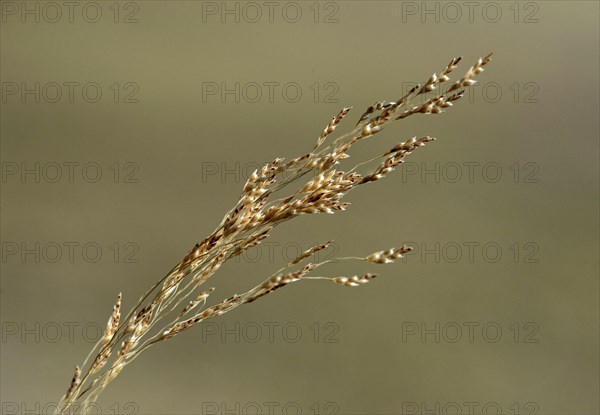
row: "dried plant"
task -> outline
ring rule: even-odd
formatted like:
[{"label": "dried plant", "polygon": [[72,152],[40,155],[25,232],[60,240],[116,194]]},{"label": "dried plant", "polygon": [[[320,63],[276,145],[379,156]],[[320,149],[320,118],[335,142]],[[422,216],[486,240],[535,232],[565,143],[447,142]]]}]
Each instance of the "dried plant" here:
[{"label": "dried plant", "polygon": [[[333,260],[298,265],[330,245],[331,241],[312,247],[258,285],[240,294],[235,294],[210,306],[206,303],[215,288],[204,289],[205,284],[226,261],[241,254],[265,240],[273,228],[286,221],[304,215],[342,211],[350,204],[342,201],[344,196],[361,185],[382,179],[403,162],[408,154],[434,140],[428,136],[411,138],[394,146],[388,151],[372,159],[357,164],[348,171],[336,170],[335,166],[349,156],[349,151],[356,142],[370,139],[387,125],[415,114],[440,114],[463,96],[465,88],[475,83],[474,77],[479,74],[490,60],[491,54],[478,60],[461,79],[451,84],[447,90],[424,100],[419,105],[410,105],[416,97],[438,91],[440,85],[449,81],[449,74],[455,70],[461,58],[452,59],[439,75],[434,74],[422,85],[417,85],[396,101],[376,102],[365,111],[351,131],[325,143],[351,109],[345,107],[331,120],[320,134],[311,152],[286,162],[280,157],[253,172],[245,184],[238,202],[225,216],[213,233],[192,248],[178,264],[146,292],[125,316],[121,315],[121,293],[117,298],[102,338],[94,347],[81,366],[76,367],[69,388],[59,403],[56,413],[63,414],[79,403],[84,413],[113,379],[148,347],[173,337],[201,322],[225,313],[239,306],[256,300],[294,282],[311,279],[324,279],[345,287],[355,287],[370,282],[377,275],[369,273],[358,276],[312,276],[312,272]],[[338,258],[334,260],[358,260],[374,264],[390,264],[412,249],[407,246],[373,253],[364,257]],[[281,198],[275,199],[271,196],[297,182],[296,190]],[[358,169],[370,166],[366,173],[358,173]]]}]

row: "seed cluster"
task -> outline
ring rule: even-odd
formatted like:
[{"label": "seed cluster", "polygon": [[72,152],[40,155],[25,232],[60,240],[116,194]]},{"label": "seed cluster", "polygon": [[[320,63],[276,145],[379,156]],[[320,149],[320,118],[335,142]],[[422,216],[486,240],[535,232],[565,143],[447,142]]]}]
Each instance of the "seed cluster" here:
[{"label": "seed cluster", "polygon": [[[225,215],[215,230],[191,249],[176,266],[144,294],[127,315],[121,316],[121,293],[117,298],[103,336],[82,365],[76,368],[68,389],[58,406],[57,413],[66,413],[78,402],[85,409],[95,402],[102,391],[121,371],[143,351],[154,344],[172,338],[205,320],[219,316],[241,305],[251,303],[283,287],[305,279],[325,279],[342,286],[355,287],[371,282],[377,275],[369,273],[347,277],[314,277],[307,275],[333,260],[299,265],[306,259],[330,246],[330,241],[312,247],[254,287],[207,306],[215,288],[205,289],[203,285],[229,260],[262,243],[277,225],[299,216],[345,211],[350,204],[343,199],[348,193],[362,185],[382,179],[400,165],[409,154],[435,139],[429,136],[413,137],[402,141],[383,154],[344,170],[340,166],[350,155],[352,148],[357,142],[370,139],[387,125],[417,114],[441,114],[463,96],[465,88],[471,86],[490,60],[490,55],[480,59],[445,92],[440,92],[419,104],[410,106],[414,97],[438,91],[441,84],[448,81],[462,58],[455,58],[438,74],[433,74],[423,84],[415,86],[398,99],[378,101],[367,108],[350,131],[328,141],[352,108],[344,108],[330,120],[318,136],[312,151],[287,161],[278,157],[252,173],[243,186],[238,202]],[[401,258],[412,248],[405,246],[373,253],[365,257],[345,258],[361,260],[373,264],[389,264]],[[273,196],[293,185],[297,187],[285,196]]]}]

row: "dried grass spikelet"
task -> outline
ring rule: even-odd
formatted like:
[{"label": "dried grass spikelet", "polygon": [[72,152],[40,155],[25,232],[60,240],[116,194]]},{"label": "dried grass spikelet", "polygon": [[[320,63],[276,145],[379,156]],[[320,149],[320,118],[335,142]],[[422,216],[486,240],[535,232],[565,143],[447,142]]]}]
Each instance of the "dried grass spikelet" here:
[{"label": "dried grass spikelet", "polygon": [[[370,123],[366,125],[361,134],[361,138],[367,137],[381,130],[381,126],[390,120],[395,112],[409,101],[413,97],[434,91],[440,84],[450,80],[448,76],[456,67],[463,57],[458,57],[452,59],[448,65],[441,71],[440,76],[434,73],[422,86],[418,84],[413,87],[401,98],[394,102],[379,102],[368,108],[366,112],[361,116],[357,125],[369,118],[372,113],[378,110],[382,110],[381,114]],[[414,111],[409,111],[395,119],[401,119],[418,112],[415,107]]]},{"label": "dried grass spikelet", "polygon": [[142,337],[147,333],[151,325],[156,304],[154,302],[142,308],[136,315],[132,316],[123,333],[127,338],[122,342],[119,350],[118,357],[120,359],[137,345]]},{"label": "dried grass spikelet", "polygon": [[334,283],[340,285],[348,287],[357,287],[367,283],[378,276],[375,274],[370,273],[366,273],[360,276],[356,275],[351,277],[336,277],[331,279]]},{"label": "dried grass spikelet", "polygon": [[179,283],[185,275],[185,273],[178,271],[165,280],[163,284],[162,288],[159,292],[155,297],[154,302],[157,303],[161,302],[172,295],[177,291]]},{"label": "dried grass spikelet", "polygon": [[333,241],[327,241],[327,242],[314,246],[303,252],[297,257],[290,262],[289,262],[288,266],[294,265],[309,257],[318,252],[328,248]]},{"label": "dried grass spikelet", "polygon": [[205,269],[204,269],[193,278],[194,283],[199,285],[207,279],[217,271],[222,265],[226,259],[226,254],[222,252],[215,257],[211,260]]},{"label": "dried grass spikelet", "polygon": [[209,308],[208,308],[192,317],[175,324],[160,334],[158,339],[163,340],[171,338],[180,333],[190,328],[200,322],[212,317],[221,315],[238,305],[241,304],[241,296],[236,294],[219,303]]},{"label": "dried grass spikelet", "polygon": [[478,82],[472,78],[478,75],[484,71],[484,66],[488,64],[491,60],[492,52],[484,57],[479,59],[467,72],[461,79],[453,84],[447,92],[451,92],[456,90],[470,86]]},{"label": "dried grass spikelet", "polygon": [[392,248],[388,250],[376,252],[366,257],[365,259],[367,262],[379,264],[386,264],[391,263],[400,258],[403,258],[403,254],[407,253],[413,250],[413,248],[408,246],[404,246],[399,248]]},{"label": "dried grass spikelet", "polygon": [[119,328],[122,293],[119,293],[118,295],[110,317],[101,340],[101,349],[91,366],[91,373],[96,372],[104,366],[110,357],[112,350],[108,345]]},{"label": "dried grass spikelet", "polygon": [[321,133],[313,149],[314,150],[323,144],[323,143],[330,134],[334,132],[337,126],[348,113],[350,111],[351,107],[347,108],[344,108],[339,112],[337,116],[333,117],[326,127]]},{"label": "dried grass spikelet", "polygon": [[362,114],[358,121],[356,125],[357,125],[371,117],[369,116],[374,113],[376,111],[385,110],[395,105],[395,102],[389,102],[379,101],[374,104],[368,107],[366,111]]},{"label": "dried grass spikelet", "polygon": [[307,263],[302,269],[292,272],[273,276],[265,281],[260,285],[249,291],[243,296],[243,303],[251,303],[264,296],[273,292],[278,289],[283,287],[293,282],[299,281],[304,276],[318,267],[318,265],[313,263]]},{"label": "dried grass spikelet", "polygon": [[122,299],[122,293],[119,293],[116,300],[112,313],[108,321],[107,326],[104,332],[104,335],[102,341],[103,345],[106,345],[112,338],[114,334],[117,330],[119,326],[120,318],[121,303]]},{"label": "dried grass spikelet", "polygon": [[417,148],[422,147],[427,143],[435,140],[434,137],[425,136],[418,139],[414,137],[395,146],[383,155],[388,157],[376,167],[372,173],[361,178],[359,183],[362,184],[378,180],[384,177],[392,171],[399,165],[404,162],[405,156],[409,154]]},{"label": "dried grass spikelet", "polygon": [[147,331],[150,327],[156,305],[155,299],[152,303],[144,307],[131,317],[123,331],[123,335],[128,337],[121,345],[119,356],[126,353],[137,345],[140,339]]},{"label": "dried grass spikelet", "polygon": [[[431,98],[422,104],[415,106],[399,115],[395,120],[400,120],[417,113],[428,114],[439,114],[443,112],[443,109],[452,106],[453,101],[460,99],[464,94],[464,90],[446,97],[445,94],[470,86],[476,83],[473,78],[484,70],[484,66],[491,61],[491,53],[484,58],[480,58],[476,64],[469,69],[462,79],[454,83],[443,95],[439,95]],[[461,58],[454,58],[448,65],[439,76],[434,73],[416,95],[423,94],[435,90],[438,85],[449,80],[448,74],[455,69]]]},{"label": "dried grass spikelet", "polygon": [[198,295],[195,300],[190,301],[182,310],[178,316],[179,317],[181,317],[198,306],[198,305],[203,304],[205,303],[209,296],[215,289],[214,287],[213,287],[208,290],[204,291],[201,291]]},{"label": "dried grass spikelet", "polygon": [[274,228],[271,226],[257,234],[249,236],[242,241],[239,246],[238,246],[229,254],[228,259],[232,257],[237,256],[252,248],[253,247],[258,245],[265,239],[269,236],[269,232]]},{"label": "dried grass spikelet", "polygon": [[81,382],[81,370],[79,366],[75,366],[74,374],[71,380],[70,386],[69,387],[67,391],[62,400],[65,400],[70,398],[78,388]]},{"label": "dried grass spikelet", "polygon": [[92,374],[96,372],[102,368],[105,365],[109,358],[112,351],[110,348],[105,347],[104,346],[100,352],[99,352],[91,366],[90,371]]},{"label": "dried grass spikelet", "polygon": [[445,69],[441,72],[439,76],[434,73],[429,79],[421,88],[418,94],[422,94],[434,91],[438,85],[449,80],[448,74],[450,74],[453,70],[457,68],[458,63],[461,61],[462,57],[459,57],[452,59]]},{"label": "dried grass spikelet", "polygon": [[381,131],[382,130],[382,126],[375,121],[365,125],[361,132],[359,136],[359,139],[363,139],[371,136]]},{"label": "dried grass spikelet", "polygon": [[129,339],[122,342],[118,353],[118,358],[121,359],[125,356],[128,351],[130,351],[133,345],[133,342]]},{"label": "dried grass spikelet", "polygon": [[253,172],[247,180],[242,191],[242,195],[239,202],[238,206],[248,206],[254,202],[268,191],[271,186],[275,183],[275,176],[285,170],[285,165],[282,165],[284,158],[277,158],[270,163],[268,163],[259,170],[258,169]]},{"label": "dried grass spikelet", "polygon": [[197,323],[211,316],[213,312],[209,310],[205,310],[200,314],[188,319],[181,322],[176,323],[170,328],[162,332],[159,339],[163,340],[170,339],[179,333],[184,331],[188,329]]}]

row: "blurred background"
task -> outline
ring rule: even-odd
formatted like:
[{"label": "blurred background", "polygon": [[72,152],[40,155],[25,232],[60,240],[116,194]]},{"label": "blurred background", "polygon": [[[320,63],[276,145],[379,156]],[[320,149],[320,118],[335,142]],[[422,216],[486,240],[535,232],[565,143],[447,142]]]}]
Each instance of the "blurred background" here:
[{"label": "blurred background", "polygon": [[409,155],[406,164],[384,180],[350,193],[351,209],[335,215],[303,217],[279,227],[265,245],[224,266],[210,283],[218,300],[249,288],[311,245],[334,238],[335,244],[322,258],[361,255],[409,242],[417,249],[404,261],[385,267],[343,262],[322,270],[332,276],[374,271],[381,277],[364,287],[351,289],[320,281],[301,282],[145,351],[103,394],[96,413],[143,414],[455,414],[599,414],[598,154],[599,10],[598,2],[428,2],[396,1],[259,2],[183,1],[71,2],[3,1],[1,5],[1,242],[1,413],[48,413],[67,388],[75,365],[81,363],[104,326],[119,290],[126,310],[213,228],[237,199],[243,183],[252,170],[277,157],[293,158],[309,150],[328,121],[344,106],[355,107],[338,131],[346,131],[375,100],[395,100],[413,85],[442,70],[452,57],[465,56],[452,78],[457,80],[478,57],[494,52],[493,61],[457,105],[441,116],[415,116],[391,127],[353,150],[351,162],[367,159],[412,136],[432,135],[439,140]]}]

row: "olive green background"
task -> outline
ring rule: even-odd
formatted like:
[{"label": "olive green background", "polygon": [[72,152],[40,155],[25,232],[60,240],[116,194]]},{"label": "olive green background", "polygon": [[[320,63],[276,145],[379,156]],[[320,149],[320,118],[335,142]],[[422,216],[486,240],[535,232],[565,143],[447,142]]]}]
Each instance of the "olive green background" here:
[{"label": "olive green background", "polygon": [[[297,1],[303,15],[295,24],[293,10],[283,17],[280,1],[270,22],[262,1],[263,18],[251,23],[255,13],[240,3],[241,19],[203,14],[203,1],[140,1],[119,5],[118,23],[114,23],[114,2],[98,2],[104,14],[97,23],[88,23],[77,8],[72,23],[65,16],[55,23],[3,14],[1,33],[1,86],[95,81],[103,90],[98,103],[87,103],[77,91],[71,103],[65,95],[57,102],[5,94],[1,109],[1,159],[3,167],[63,165],[63,178],[52,184],[49,169],[37,184],[34,177],[3,174],[1,209],[2,247],[77,243],[72,263],[63,247],[61,260],[50,262],[50,249],[36,261],[33,255],[7,255],[1,262],[1,397],[4,413],[39,411],[65,393],[75,364],[81,363],[91,346],[81,332],[86,323],[104,326],[117,293],[123,291],[125,309],[218,224],[225,211],[235,202],[249,167],[281,156],[291,158],[309,150],[329,119],[345,106],[355,107],[340,130],[354,124],[364,108],[378,100],[398,99],[409,83],[422,82],[457,55],[466,57],[454,77],[460,76],[478,57],[494,51],[493,61],[479,79],[481,84],[444,115],[411,117],[355,148],[349,161],[364,160],[411,136],[432,135],[439,140],[410,155],[405,169],[347,196],[352,208],[340,214],[298,218],[274,231],[271,248],[253,252],[253,258],[224,266],[210,284],[217,287],[213,301],[247,289],[279,267],[299,247],[335,238],[337,255],[361,255],[411,241],[421,250],[403,262],[385,267],[343,262],[322,271],[331,276],[376,271],[381,277],[364,287],[351,289],[320,281],[301,282],[212,321],[241,334],[209,335],[199,327],[146,352],[109,386],[99,402],[101,413],[190,414],[230,410],[237,414],[301,409],[306,413],[374,414],[449,413],[501,409],[503,413],[599,414],[598,154],[599,10],[598,2],[479,2],[470,23],[465,5],[456,23],[453,10],[439,2],[440,18],[408,14],[412,7],[434,9],[436,2],[340,1],[316,4]],[[76,173],[70,183],[64,163],[98,163],[103,175],[96,184]],[[203,85],[239,83],[247,95],[203,95]],[[296,103],[278,87],[270,100],[265,82],[300,85],[302,96]],[[103,248],[98,262],[83,259],[80,246],[92,242]],[[52,327],[76,324],[72,341],[64,330],[56,341]],[[437,183],[434,174],[420,175],[437,164],[446,170]],[[484,245],[503,249],[501,258],[481,253]],[[252,83],[261,85],[263,96],[254,104]],[[421,323],[441,334],[421,337]],[[470,181],[466,163],[479,163]],[[481,165],[501,168],[500,179],[493,168],[482,175]],[[439,255],[421,255],[423,248],[434,251],[439,242]],[[265,321],[277,328],[270,342]],[[122,102],[136,86],[135,102]],[[256,326],[262,327],[261,339],[253,343]],[[462,175],[455,183],[453,169],[459,164]],[[473,258],[468,258],[467,243],[475,244]],[[138,23],[122,22],[130,11]],[[499,8],[503,15],[495,24],[493,10]],[[462,327],[462,337],[453,342],[456,327]],[[115,104],[114,86],[118,81],[120,94]],[[475,329],[471,341],[466,328],[470,323]],[[222,177],[223,168],[239,172]],[[299,341],[291,341],[300,326]],[[120,174],[115,184],[115,162]]]}]

